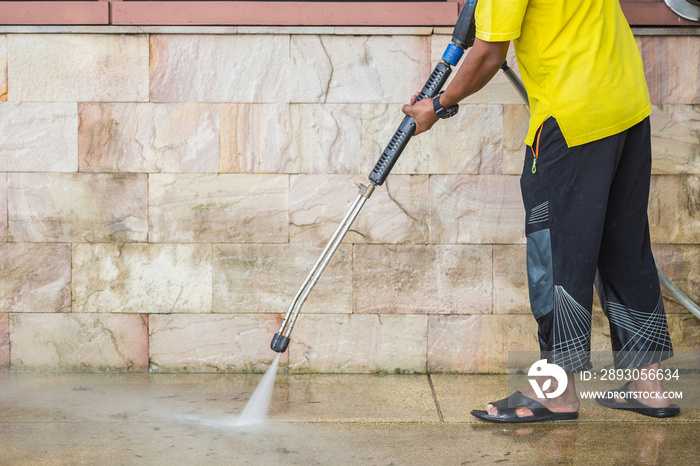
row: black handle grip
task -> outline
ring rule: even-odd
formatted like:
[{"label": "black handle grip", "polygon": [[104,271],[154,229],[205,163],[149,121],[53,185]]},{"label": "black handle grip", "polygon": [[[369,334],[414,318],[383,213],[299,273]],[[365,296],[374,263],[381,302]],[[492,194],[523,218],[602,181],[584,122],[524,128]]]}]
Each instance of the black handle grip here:
[{"label": "black handle grip", "polygon": [[[403,120],[389,143],[377,162],[369,177],[370,182],[376,186],[382,185],[415,131],[416,127],[415,123],[412,117],[406,116]],[[433,71],[416,99],[414,103],[427,98],[432,98],[439,93],[446,82],[451,72],[450,65],[444,62],[440,62]]]},{"label": "black handle grip", "polygon": [[420,92],[414,103],[427,98],[432,98],[439,93],[442,87],[443,87],[451,73],[451,68],[446,62],[440,62],[433,71]]},{"label": "black handle grip", "polygon": [[376,186],[379,186],[383,184],[408,142],[415,132],[416,126],[412,117],[406,116],[403,120],[389,143],[377,162],[368,179]]},{"label": "black handle grip", "polygon": [[[402,122],[376,164],[368,178],[376,187],[383,184],[408,142],[415,132],[415,123],[413,118],[406,116]],[[472,46],[475,39],[475,23],[474,16],[478,0],[467,0],[463,7],[453,31],[452,43],[464,50]],[[434,70],[416,99],[417,102],[426,98],[431,98],[438,94],[446,82],[451,72],[450,64],[444,61],[438,64]],[[453,63],[458,63],[461,52]]]},{"label": "black handle grip", "polygon": [[465,50],[473,45],[475,37],[475,25],[474,16],[478,0],[467,0],[463,6],[457,22],[453,31],[452,42],[459,46]]}]

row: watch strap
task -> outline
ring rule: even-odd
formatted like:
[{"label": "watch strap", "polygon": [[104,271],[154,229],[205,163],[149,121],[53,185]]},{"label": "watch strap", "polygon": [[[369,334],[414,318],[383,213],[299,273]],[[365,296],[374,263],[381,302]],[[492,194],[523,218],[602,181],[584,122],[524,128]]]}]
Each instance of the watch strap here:
[{"label": "watch strap", "polygon": [[441,92],[432,98],[433,103],[433,108],[435,112],[440,118],[444,119],[449,118],[453,116],[458,112],[459,106],[458,104],[452,107],[445,109],[440,103],[439,99],[443,92]]}]

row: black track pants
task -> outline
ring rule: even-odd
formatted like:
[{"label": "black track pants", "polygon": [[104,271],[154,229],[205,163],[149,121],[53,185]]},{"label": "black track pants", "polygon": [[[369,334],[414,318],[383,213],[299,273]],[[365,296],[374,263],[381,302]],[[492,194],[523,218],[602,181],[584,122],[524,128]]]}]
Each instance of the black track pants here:
[{"label": "black track pants", "polygon": [[590,369],[591,320],[594,282],[610,325],[612,345],[617,367],[635,367],[661,361],[673,355],[655,263],[651,251],[647,214],[651,163],[649,118],[622,133],[573,148],[568,147],[555,119],[549,118],[536,136],[537,162],[533,173],[534,150],[527,148],[521,186],[526,215],[528,281],[532,311],[538,323],[541,355],[570,373]]}]

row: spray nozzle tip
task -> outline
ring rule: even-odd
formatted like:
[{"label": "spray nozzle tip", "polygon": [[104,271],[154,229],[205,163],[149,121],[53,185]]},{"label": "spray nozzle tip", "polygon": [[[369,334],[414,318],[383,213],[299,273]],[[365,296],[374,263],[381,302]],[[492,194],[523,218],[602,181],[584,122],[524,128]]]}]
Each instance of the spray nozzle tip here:
[{"label": "spray nozzle tip", "polygon": [[289,345],[290,339],[287,337],[277,332],[273,337],[270,346],[273,351],[280,353],[284,353]]}]

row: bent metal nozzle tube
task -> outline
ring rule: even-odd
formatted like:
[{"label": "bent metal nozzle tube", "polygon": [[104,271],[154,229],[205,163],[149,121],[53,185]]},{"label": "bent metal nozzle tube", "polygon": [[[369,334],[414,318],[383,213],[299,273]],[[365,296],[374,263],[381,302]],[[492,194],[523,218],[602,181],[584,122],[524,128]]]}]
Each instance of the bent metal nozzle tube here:
[{"label": "bent metal nozzle tube", "polygon": [[527,92],[523,84],[514,72],[508,65],[507,61],[504,62],[501,68],[507,78],[513,86],[520,96],[524,102],[529,108],[529,102]]},{"label": "bent metal nozzle tube", "polygon": [[280,326],[279,330],[273,337],[271,344],[271,349],[279,353],[286,351],[290,341],[290,335],[299,313],[308,296],[343,240],[360,211],[375,189],[375,185],[371,184],[367,186],[358,183],[359,192],[357,197],[340,223],[319,257],[295,295]]}]

